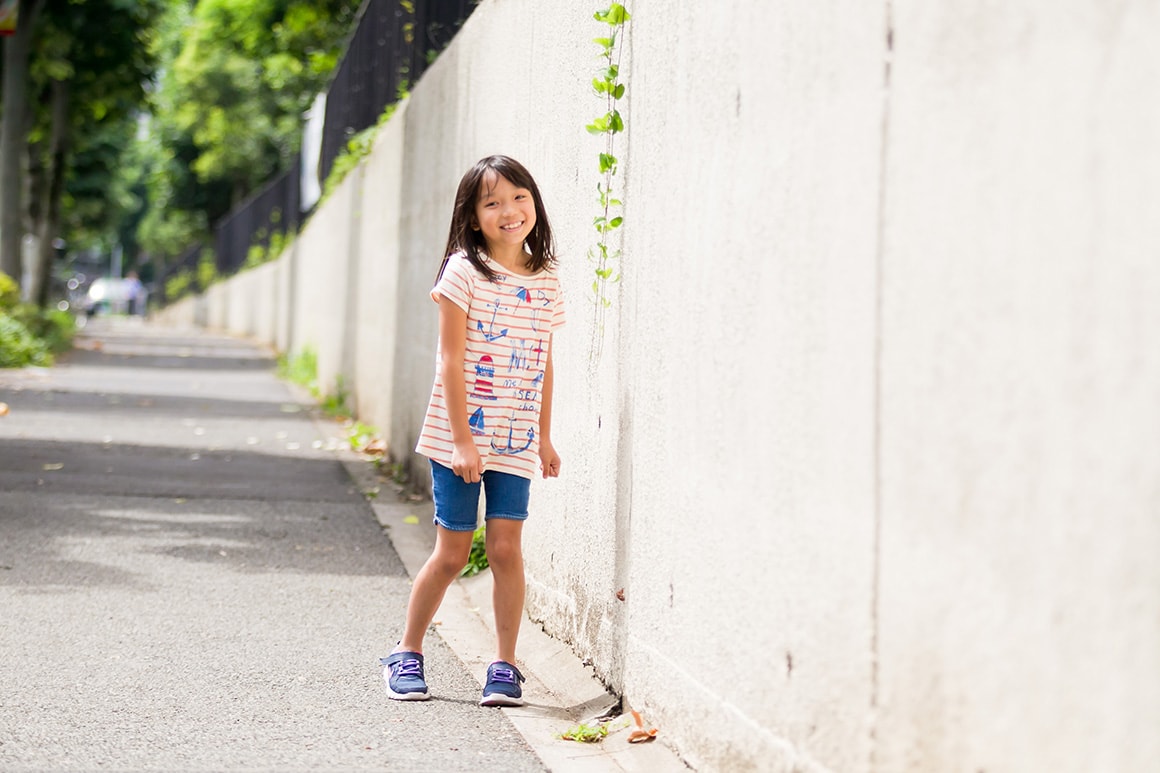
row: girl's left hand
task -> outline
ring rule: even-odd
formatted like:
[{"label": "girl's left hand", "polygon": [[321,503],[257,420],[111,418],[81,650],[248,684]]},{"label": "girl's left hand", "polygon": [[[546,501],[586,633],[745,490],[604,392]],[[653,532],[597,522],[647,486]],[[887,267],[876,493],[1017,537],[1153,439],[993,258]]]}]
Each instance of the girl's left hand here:
[{"label": "girl's left hand", "polygon": [[550,441],[545,440],[541,440],[539,449],[543,478],[554,477],[558,477],[560,472],[561,462],[560,456],[555,450]]}]

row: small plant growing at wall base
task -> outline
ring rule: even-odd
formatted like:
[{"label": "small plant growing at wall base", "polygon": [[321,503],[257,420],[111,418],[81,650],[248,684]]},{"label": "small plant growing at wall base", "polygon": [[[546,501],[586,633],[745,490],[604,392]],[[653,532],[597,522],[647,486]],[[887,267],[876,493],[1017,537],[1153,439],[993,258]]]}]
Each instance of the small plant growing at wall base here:
[{"label": "small plant growing at wall base", "polygon": [[616,135],[624,131],[624,121],[617,105],[626,93],[626,84],[621,80],[620,70],[621,48],[620,39],[625,23],[631,18],[624,5],[613,2],[608,8],[596,12],[593,18],[609,26],[608,36],[595,38],[594,42],[601,48],[600,57],[604,63],[591,83],[595,93],[605,100],[605,112],[586,126],[588,133],[604,137],[605,146],[598,158],[599,180],[597,186],[599,209],[593,223],[599,240],[588,252],[589,259],[594,265],[595,277],[592,286],[596,307],[597,320],[593,353],[594,358],[598,358],[602,350],[605,311],[612,305],[608,295],[608,284],[619,281],[621,274],[613,263],[621,257],[621,251],[609,247],[609,235],[623,225],[623,201],[614,195],[613,182],[621,163],[615,154]]},{"label": "small plant growing at wall base", "polygon": [[486,552],[485,526],[480,526],[474,532],[467,565],[462,570],[460,576],[465,577],[473,576],[488,568],[489,564]]}]

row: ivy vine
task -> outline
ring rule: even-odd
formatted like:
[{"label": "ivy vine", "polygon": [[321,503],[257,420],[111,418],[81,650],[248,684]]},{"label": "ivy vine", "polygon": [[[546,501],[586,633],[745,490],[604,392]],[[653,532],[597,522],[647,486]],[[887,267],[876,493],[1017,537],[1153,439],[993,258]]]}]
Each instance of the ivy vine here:
[{"label": "ivy vine", "polygon": [[599,354],[603,338],[604,312],[611,306],[608,284],[619,282],[621,275],[614,262],[622,256],[621,250],[609,248],[609,236],[623,224],[623,201],[614,194],[613,182],[619,167],[619,161],[615,154],[616,135],[624,131],[624,122],[617,106],[627,87],[620,77],[621,39],[625,23],[631,18],[624,5],[614,2],[606,9],[597,11],[594,15],[595,20],[609,26],[607,37],[599,37],[592,39],[601,49],[602,65],[592,83],[595,94],[605,100],[605,112],[586,126],[587,132],[604,138],[604,148],[598,157],[600,178],[597,185],[599,209],[592,223],[598,235],[598,242],[588,250],[588,258],[594,265],[595,277],[592,286],[597,312],[597,326],[595,354]]}]

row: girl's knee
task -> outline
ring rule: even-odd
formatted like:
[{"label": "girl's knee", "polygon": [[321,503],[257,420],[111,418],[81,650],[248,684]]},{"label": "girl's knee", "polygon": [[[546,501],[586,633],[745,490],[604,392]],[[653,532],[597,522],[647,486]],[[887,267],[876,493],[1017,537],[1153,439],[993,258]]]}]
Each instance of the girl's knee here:
[{"label": "girl's knee", "polygon": [[432,570],[442,576],[456,576],[468,562],[470,553],[470,541],[463,545],[455,544],[437,543],[436,548],[429,561]]},{"label": "girl's knee", "polygon": [[504,538],[489,539],[486,547],[489,564],[502,569],[513,566],[522,565],[522,547],[520,539]]}]

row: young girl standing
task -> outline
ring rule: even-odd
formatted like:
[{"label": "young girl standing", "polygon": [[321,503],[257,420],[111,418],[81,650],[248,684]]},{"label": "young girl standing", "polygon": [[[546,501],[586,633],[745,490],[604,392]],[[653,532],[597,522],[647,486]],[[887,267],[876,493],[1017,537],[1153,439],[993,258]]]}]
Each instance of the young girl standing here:
[{"label": "young girl standing", "polygon": [[433,553],[415,578],[409,602],[404,633],[390,657],[382,659],[389,697],[400,700],[427,700],[422,641],[448,587],[467,563],[477,519],[481,485],[486,499],[486,550],[494,581],[493,600],[496,629],[496,657],[488,668],[481,705],[522,705],[522,675],[516,665],[516,642],[523,613],[525,583],[521,543],[523,522],[527,518],[531,477],[538,473],[545,478],[559,476],[561,461],[551,442],[553,376],[551,334],[565,322],[550,225],[535,181],[520,163],[505,156],[491,156],[481,160],[463,176],[457,192],[444,260],[430,297],[439,304],[439,336],[434,387],[416,450],[430,459],[437,536]]}]

